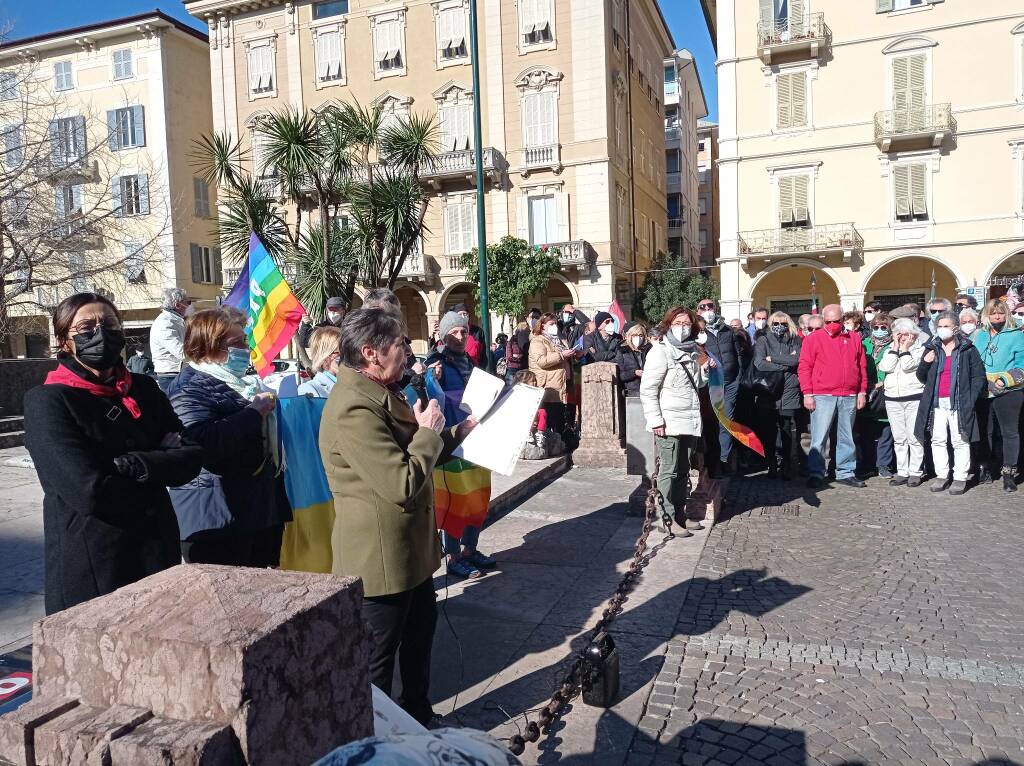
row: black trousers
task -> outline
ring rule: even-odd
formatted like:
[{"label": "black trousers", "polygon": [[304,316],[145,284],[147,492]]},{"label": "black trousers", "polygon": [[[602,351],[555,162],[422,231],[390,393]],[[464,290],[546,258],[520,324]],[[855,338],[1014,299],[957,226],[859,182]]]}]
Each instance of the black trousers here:
[{"label": "black trousers", "polygon": [[798,454],[800,445],[795,414],[791,412],[782,412],[766,407],[757,407],[758,422],[757,432],[765,450],[765,457],[769,470],[777,470],[778,439],[781,434],[782,458],[782,468],[784,473],[789,476],[795,475],[799,462]]},{"label": "black trousers", "polygon": [[566,412],[568,405],[558,402],[549,402],[542,404],[542,408],[547,412],[547,429],[555,432],[561,434],[565,428],[566,422]]},{"label": "black trousers", "polygon": [[419,722],[425,724],[433,717],[433,711],[429,698],[431,655],[437,618],[436,597],[431,577],[415,588],[392,595],[364,598],[363,614],[373,633],[370,667],[372,683],[390,696],[397,654],[403,693],[397,703]]},{"label": "black trousers", "polygon": [[1017,467],[1020,450],[1020,420],[1022,408],[1024,404],[1024,390],[1014,390],[988,400],[987,416],[984,423],[984,428],[987,444],[988,460],[992,469],[997,472],[1002,467]]},{"label": "black trousers", "polygon": [[223,529],[207,530],[193,534],[189,539],[181,542],[182,557],[186,563],[213,564],[262,568],[279,566],[284,525],[278,525],[251,533],[241,534],[236,531]]}]

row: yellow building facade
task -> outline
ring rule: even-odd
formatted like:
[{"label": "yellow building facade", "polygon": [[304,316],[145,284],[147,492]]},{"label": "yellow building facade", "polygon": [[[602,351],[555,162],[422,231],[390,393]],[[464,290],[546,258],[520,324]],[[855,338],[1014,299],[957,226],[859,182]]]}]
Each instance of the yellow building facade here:
[{"label": "yellow building facade", "polygon": [[511,233],[536,245],[558,245],[562,255],[562,271],[530,305],[549,311],[571,301],[586,312],[605,309],[615,297],[629,310],[635,277],[667,243],[665,172],[662,156],[662,61],[674,46],[655,1],[479,0],[479,25],[482,133],[478,141],[472,134],[473,93],[468,40],[468,0],[326,0],[322,2],[195,0],[185,3],[190,13],[209,24],[214,123],[218,131],[227,131],[249,146],[260,117],[279,109],[315,110],[339,101],[381,105],[386,115],[445,114],[440,157],[428,178],[430,197],[420,255],[408,261],[397,286],[416,351],[424,350],[429,326],[456,302],[475,303],[458,259],[476,245],[475,147],[482,147],[487,178],[485,208],[488,243]]},{"label": "yellow building facade", "polygon": [[[222,290],[221,266],[214,232],[216,191],[203,183],[189,158],[195,139],[212,131],[209,58],[206,36],[159,11],[7,42],[0,49],[0,78],[11,87],[4,90],[0,113],[9,124],[22,103],[36,106],[23,110],[24,124],[3,126],[23,136],[50,136],[60,147],[37,147],[39,156],[71,151],[78,155],[72,171],[46,178],[47,188],[38,196],[68,197],[61,214],[72,217],[71,203],[85,210],[77,212],[97,225],[100,236],[82,239],[74,252],[60,252],[39,259],[49,282],[61,265],[70,265],[69,277],[33,290],[12,307],[11,348],[14,356],[45,356],[50,342],[49,311],[61,298],[81,290],[99,291],[113,299],[123,313],[129,344],[147,345],[148,327],[159,312],[162,288],[182,287],[198,300],[213,305]],[[138,248],[137,259],[121,255],[133,247]],[[101,267],[117,261],[117,268]],[[65,134],[63,124],[74,128]]]},{"label": "yellow building facade", "polygon": [[755,305],[799,313],[809,310],[811,299],[855,309],[874,299],[891,306],[972,289],[980,298],[1001,293],[1024,272],[1024,122],[1024,6],[999,0],[973,0],[969,3],[938,0],[759,0],[702,0],[718,54],[719,114],[720,263],[724,312],[730,317],[743,317]]}]

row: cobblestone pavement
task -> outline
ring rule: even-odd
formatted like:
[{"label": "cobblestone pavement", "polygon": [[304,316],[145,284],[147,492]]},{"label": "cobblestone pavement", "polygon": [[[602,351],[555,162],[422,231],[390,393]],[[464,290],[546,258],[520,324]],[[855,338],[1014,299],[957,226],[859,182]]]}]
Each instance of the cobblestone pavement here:
[{"label": "cobblestone pavement", "polygon": [[713,530],[702,555],[634,741],[630,763],[737,764],[1003,764],[1024,761],[1024,507],[1019,495],[1009,497],[993,486],[976,489],[959,498],[920,489],[890,488],[885,480],[873,479],[867,489],[831,488],[814,496],[799,485],[754,478],[734,481],[728,495],[726,519]]}]

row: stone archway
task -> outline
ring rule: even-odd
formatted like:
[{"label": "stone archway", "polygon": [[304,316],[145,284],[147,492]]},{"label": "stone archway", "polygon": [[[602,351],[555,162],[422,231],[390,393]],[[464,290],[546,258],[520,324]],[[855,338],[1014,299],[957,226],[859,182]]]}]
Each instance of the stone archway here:
[{"label": "stone archway", "polygon": [[400,285],[395,288],[395,293],[401,303],[402,313],[406,323],[406,329],[414,353],[424,355],[428,353],[428,343],[429,333],[427,313],[428,309],[426,301],[416,289],[407,285]]},{"label": "stone archway", "polygon": [[933,274],[935,283],[934,295],[953,300],[958,288],[956,276],[951,270],[936,259],[925,256],[907,256],[891,260],[882,265],[868,276],[864,284],[864,303],[879,301],[887,311],[910,302],[917,303],[923,307],[931,297]]},{"label": "stone archway", "polygon": [[762,274],[751,287],[752,310],[763,306],[772,311],[783,311],[795,319],[802,314],[812,312],[812,276],[816,284],[816,304],[819,311],[826,305],[840,303],[840,287],[832,277],[822,269],[802,261],[784,265]]},{"label": "stone archway", "polygon": [[994,266],[991,273],[987,275],[984,284],[984,296],[985,300],[1003,297],[1006,294],[1010,286],[1024,282],[1024,249],[1010,255],[1003,259]]}]

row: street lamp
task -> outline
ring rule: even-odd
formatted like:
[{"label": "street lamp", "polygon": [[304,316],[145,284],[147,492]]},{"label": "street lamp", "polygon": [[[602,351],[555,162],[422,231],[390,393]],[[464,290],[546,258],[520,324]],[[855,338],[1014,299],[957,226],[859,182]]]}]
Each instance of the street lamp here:
[{"label": "street lamp", "polygon": [[485,355],[490,354],[491,331],[489,309],[486,230],[484,169],[482,145],[482,125],[481,110],[482,94],[480,84],[478,26],[477,0],[470,0],[470,41],[474,114],[474,148],[476,177],[478,266],[480,282],[480,317],[486,345]]}]

